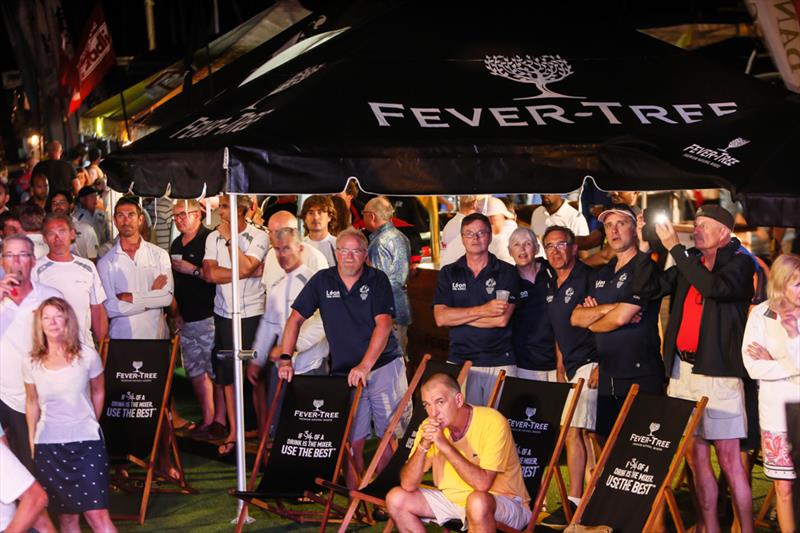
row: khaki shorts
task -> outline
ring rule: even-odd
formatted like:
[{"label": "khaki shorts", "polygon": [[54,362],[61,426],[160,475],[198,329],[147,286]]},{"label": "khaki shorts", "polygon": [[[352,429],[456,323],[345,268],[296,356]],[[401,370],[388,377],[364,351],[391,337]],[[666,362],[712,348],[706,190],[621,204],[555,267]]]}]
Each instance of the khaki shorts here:
[{"label": "khaki shorts", "polygon": [[[462,531],[467,530],[466,512],[465,508],[457,505],[446,498],[442,492],[436,489],[421,488],[420,491],[434,514],[434,519],[423,519],[424,522],[433,522],[441,526],[451,520],[459,520],[463,523]],[[493,494],[496,502],[496,508],[494,517],[497,522],[518,530],[524,529],[530,520],[531,512],[529,508],[519,496],[511,498],[506,496]]]},{"label": "khaki shorts", "polygon": [[[371,435],[374,426],[374,433],[378,438],[382,437],[395,410],[408,388],[405,363],[402,357],[398,357],[391,362],[368,374],[366,387],[363,388],[350,434],[350,442],[366,439]],[[404,413],[394,432],[398,439],[402,436],[411,418],[411,401],[406,406]]]},{"label": "khaki shorts", "polygon": [[467,403],[477,406],[487,406],[489,401],[500,371],[505,371],[507,376],[516,377],[518,368],[514,365],[504,365],[506,366],[484,367],[471,367],[468,376],[466,386],[466,399]]},{"label": "khaki shorts", "polygon": [[[589,389],[588,382],[592,371],[599,363],[588,363],[578,368],[573,378],[569,380],[569,383],[576,383],[580,378],[584,378],[584,384],[580,394],[570,426],[576,428],[586,429],[594,432],[596,425],[597,407],[598,389]],[[566,416],[567,409],[574,393],[574,390],[569,393],[567,400],[567,405],[562,416],[562,424]]]},{"label": "khaki shorts", "polygon": [[743,384],[741,379],[729,377],[713,377],[692,373],[692,365],[680,359],[676,356],[667,392],[668,396],[697,402],[701,397],[706,396],[708,400],[701,422],[697,427],[695,434],[707,440],[743,439],[747,434],[747,425]]}]

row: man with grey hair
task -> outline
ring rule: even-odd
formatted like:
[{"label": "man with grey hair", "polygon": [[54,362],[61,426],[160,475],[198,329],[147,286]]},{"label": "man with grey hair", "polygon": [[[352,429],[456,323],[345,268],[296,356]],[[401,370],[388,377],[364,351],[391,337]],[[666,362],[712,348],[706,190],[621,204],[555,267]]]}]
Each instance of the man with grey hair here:
[{"label": "man with grey hair", "polygon": [[520,279],[520,291],[515,311],[512,318],[512,339],[517,367],[517,376],[526,379],[541,381],[556,382],[558,367],[553,329],[546,311],[547,285],[552,275],[546,261],[536,257],[538,253],[538,244],[536,236],[529,228],[520,227],[513,231],[509,237],[508,251],[515,262]]},{"label": "man with grey hair", "polygon": [[394,211],[393,206],[386,197],[380,196],[370,200],[363,209],[362,214],[366,229],[371,232],[369,236],[368,258],[371,265],[385,273],[389,279],[392,289],[395,307],[395,317],[393,327],[394,332],[404,352],[406,351],[408,342],[408,327],[411,322],[410,304],[407,292],[406,285],[410,270],[410,257],[411,251],[409,239],[393,225],[392,218]]},{"label": "man with grey hair", "polygon": [[[337,266],[325,269],[315,274],[302,290],[291,306],[293,310],[286,323],[282,339],[283,352],[279,357],[279,377],[290,380],[293,374],[292,354],[296,351],[301,326],[319,310],[330,347],[332,375],[346,375],[351,386],[364,385],[357,412],[351,431],[353,469],[346,467],[348,486],[353,487],[357,482],[352,472],[362,473],[364,465],[363,448],[374,423],[375,435],[382,436],[394,411],[407,389],[406,371],[401,349],[392,331],[392,320],[394,313],[394,300],[389,281],[385,273],[366,265],[367,243],[363,233],[349,227],[337,236]],[[398,427],[398,432],[402,434],[410,414],[410,405]],[[388,447],[387,452],[381,459],[379,469],[385,466],[391,455]]]},{"label": "man with grey hair", "polygon": [[24,234],[15,234],[5,238],[2,244],[2,264],[5,275],[0,281],[0,423],[6,432],[11,450],[29,471],[35,471],[31,453],[25,410],[26,397],[22,372],[23,361],[30,353],[33,347],[33,312],[42,302],[51,297],[63,297],[60,291],[32,280],[31,275],[36,262],[33,242]]}]

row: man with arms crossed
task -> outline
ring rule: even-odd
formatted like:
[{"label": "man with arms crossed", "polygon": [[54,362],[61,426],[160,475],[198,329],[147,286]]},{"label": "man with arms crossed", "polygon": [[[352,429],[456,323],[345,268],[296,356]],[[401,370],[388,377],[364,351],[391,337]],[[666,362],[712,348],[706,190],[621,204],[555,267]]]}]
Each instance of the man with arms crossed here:
[{"label": "man with arms crossed", "polygon": [[[423,385],[421,391],[423,405],[428,415],[417,432],[409,458],[400,473],[400,486],[393,489],[387,494],[386,503],[390,515],[401,532],[425,532],[423,521],[432,521],[441,525],[451,520],[459,520],[472,532],[495,532],[498,522],[516,529],[524,529],[530,519],[529,496],[525,487],[515,443],[506,418],[492,408],[468,405],[457,382],[450,376],[441,373],[432,375]],[[420,488],[423,475],[432,468],[435,489]]]},{"label": "man with arms crossed", "polygon": [[[519,291],[519,277],[515,267],[498,259],[488,251],[492,238],[492,231],[489,219],[481,213],[474,213],[463,218],[460,235],[467,253],[457,261],[444,267],[439,273],[434,301],[434,317],[438,327],[449,327],[450,346],[448,362],[459,364],[469,360],[473,363],[467,383],[466,400],[476,405],[486,405],[493,389],[497,376],[502,369],[509,375],[516,376],[516,362],[513,350],[511,329],[509,323]],[[507,301],[496,297],[496,290],[505,290],[508,294]]]},{"label": "man with arms crossed", "polygon": [[[282,341],[283,354],[279,358],[279,378],[290,380],[293,374],[292,355],[296,350],[300,327],[319,309],[327,339],[330,344],[332,375],[347,375],[350,386],[364,385],[357,412],[350,434],[353,452],[352,459],[356,472],[362,472],[364,465],[363,451],[366,440],[371,434],[370,426],[373,422],[376,435],[382,436],[395,409],[408,387],[403,353],[392,331],[394,308],[391,286],[386,274],[365,264],[367,252],[367,240],[361,232],[352,228],[342,231],[337,238],[337,266],[323,270],[314,275],[292,304],[293,310],[286,323]],[[402,435],[410,415],[410,403],[396,431]],[[348,486],[354,487],[356,483],[351,468],[346,468]],[[388,447],[387,452],[381,459],[379,469],[383,468],[392,455]]]}]

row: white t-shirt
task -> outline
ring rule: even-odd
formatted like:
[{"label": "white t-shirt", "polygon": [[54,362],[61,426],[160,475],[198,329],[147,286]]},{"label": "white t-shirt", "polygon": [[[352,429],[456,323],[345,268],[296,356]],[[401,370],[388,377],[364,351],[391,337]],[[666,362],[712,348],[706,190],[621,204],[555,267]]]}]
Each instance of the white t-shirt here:
[{"label": "white t-shirt", "polygon": [[531,220],[531,228],[540,239],[548,227],[556,225],[566,227],[571,230],[577,236],[585,236],[589,234],[587,221],[580,212],[564,201],[559,209],[551,215],[544,206],[540,206],[533,212]]},{"label": "white t-shirt", "polygon": [[11,299],[7,297],[0,301],[0,400],[11,408],[20,413],[25,413],[25,392],[22,375],[22,368],[25,358],[29,356],[32,349],[33,313],[43,301],[51,297],[62,297],[61,293],[56,289],[33,281],[33,289],[18,306]]},{"label": "white t-shirt", "polygon": [[[285,271],[280,266],[278,262],[276,253],[274,249],[270,249],[265,258],[262,279],[261,281],[267,292],[267,298],[269,298],[270,287],[274,286],[279,279],[285,275]],[[315,273],[329,267],[327,260],[323,254],[313,246],[304,246],[300,254],[302,263],[309,268]]]},{"label": "white t-shirt", "polygon": [[[35,481],[34,477],[30,473],[20,462],[7,446],[0,444],[0,479],[0,531],[5,530],[12,520],[14,516],[16,509],[15,501],[20,498],[25,491],[32,486]],[[0,435],[2,435],[2,429],[0,429]]]},{"label": "white t-shirt", "polygon": [[[259,278],[247,278],[239,280],[241,313],[242,319],[263,314],[265,304],[264,289]],[[264,260],[268,247],[268,238],[266,232],[247,222],[244,228],[238,235],[238,246],[245,255],[256,258],[259,262]],[[231,255],[225,240],[218,231],[214,230],[207,236],[203,261],[211,260],[216,261],[219,267],[231,269]],[[233,306],[232,297],[232,283],[217,284],[214,305],[214,313],[224,318],[231,318]]]},{"label": "white t-shirt", "polygon": [[55,370],[48,369],[40,362],[35,362],[29,356],[25,360],[22,373],[25,384],[35,384],[41,413],[34,435],[34,443],[38,444],[65,443],[96,440],[100,438],[99,425],[92,404],[89,381],[103,373],[102,361],[94,348],[83,344],[80,356],[68,366]]},{"label": "white t-shirt", "polygon": [[[284,271],[282,276],[267,290],[269,295],[264,313],[259,324],[253,345],[258,355],[257,365],[264,366],[270,350],[281,340],[284,327],[292,310],[291,305],[316,271],[303,264],[288,274]],[[320,314],[317,310],[310,318],[304,321],[299,331],[293,363],[295,374],[303,374],[320,367],[329,352],[329,345],[326,338]]]},{"label": "white t-shirt", "polygon": [[[106,296],[104,304],[110,320],[109,337],[113,339],[161,339],[169,337],[163,314],[163,308],[171,304],[174,290],[171,263],[168,253],[155,245],[141,239],[133,260],[122,250],[119,241],[98,261],[97,268]],[[167,278],[167,284],[163,288],[155,290],[151,289],[154,280],[163,273]],[[132,303],[117,299],[117,293],[132,293]]]},{"label": "white t-shirt", "polygon": [[[446,224],[442,230],[441,235],[441,242],[443,250],[448,248],[452,242],[461,242],[461,224],[466,215],[460,213],[456,213]],[[462,247],[463,249],[463,242]]]},{"label": "white t-shirt", "polygon": [[73,260],[64,262],[54,261],[46,257],[39,260],[33,270],[31,275],[34,280],[57,289],[63,294],[65,299],[72,307],[76,314],[79,324],[81,335],[81,343],[89,345],[93,345],[91,330],[91,305],[102,304],[106,299],[106,294],[95,266],[90,260],[73,256]]},{"label": "white t-shirt", "polygon": [[75,255],[88,259],[94,260],[98,257],[99,242],[95,230],[91,225],[73,218],[76,235],[76,240],[71,246],[71,252]]},{"label": "white t-shirt", "polygon": [[312,246],[323,254],[327,261],[328,266],[331,267],[336,266],[335,252],[336,244],[336,237],[330,234],[328,234],[323,240],[316,241],[307,236],[303,240],[303,244],[306,246]]},{"label": "white t-shirt", "polygon": [[493,253],[497,258],[515,266],[515,262],[508,249],[509,239],[514,230],[517,228],[516,222],[508,220],[504,225],[500,233],[492,236],[492,240],[489,246],[489,252]]}]

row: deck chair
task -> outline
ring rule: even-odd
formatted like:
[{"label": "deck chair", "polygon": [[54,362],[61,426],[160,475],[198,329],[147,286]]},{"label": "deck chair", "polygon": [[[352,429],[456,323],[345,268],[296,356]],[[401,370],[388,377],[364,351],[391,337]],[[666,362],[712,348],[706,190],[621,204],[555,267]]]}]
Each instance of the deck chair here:
[{"label": "deck chair", "polygon": [[[271,447],[267,446],[268,432],[263,432],[247,491],[232,491],[231,495],[245,502],[239,514],[236,532],[242,531],[249,503],[279,516],[299,523],[320,521],[333,509],[333,491],[323,500],[308,491],[315,491],[315,479],[319,477],[335,482],[340,474],[345,452],[349,453],[348,437],[361,392],[361,385],[353,391],[347,383],[347,377],[311,376],[296,375],[289,384],[282,380],[276,388],[274,400],[286,387],[282,410]],[[306,496],[325,507],[324,511],[291,509],[285,505],[286,501]],[[268,428],[276,414],[277,402],[273,401],[267,420]],[[257,488],[252,491],[257,473],[261,471],[263,463],[263,475]]]},{"label": "deck chair", "polygon": [[[506,376],[496,407],[509,421],[520,459],[524,482],[531,498],[532,515],[528,525],[524,531],[532,532],[546,496],[551,481],[555,478],[560,480],[558,487],[562,504],[568,513],[566,488],[559,467],[559,460],[565,444],[566,438],[584,383],[583,378],[574,384],[533,381]],[[513,532],[518,531],[499,523],[496,527],[502,531]]]},{"label": "deck chair", "polygon": [[[419,386],[435,373],[445,373],[454,377],[463,388],[471,366],[470,361],[462,365],[449,364],[432,360],[430,355],[426,354],[422,359],[410,383],[406,393],[396,409],[374,455],[367,468],[357,490],[349,490],[344,486],[327,483],[323,480],[318,480],[319,485],[350,497],[350,503],[342,521],[339,531],[343,533],[356,514],[359,505],[365,502],[381,507],[385,507],[385,497],[389,490],[399,484],[399,474],[408,457],[409,452],[413,444],[417,429],[427,415],[421,404]],[[398,445],[395,440],[395,430],[408,403],[414,399],[411,419]],[[379,461],[387,446],[393,446],[394,452],[388,464],[379,474],[375,476]],[[367,510],[365,518],[366,523],[375,524]],[[321,532],[326,527],[324,523]]]},{"label": "deck chair", "polygon": [[687,452],[687,448],[707,402],[705,397],[696,402],[638,392],[638,386],[634,384],[629,392],[571,523],[586,526],[609,526],[616,532],[631,533],[651,530],[665,499],[678,532],[685,532],[671,485]]}]

